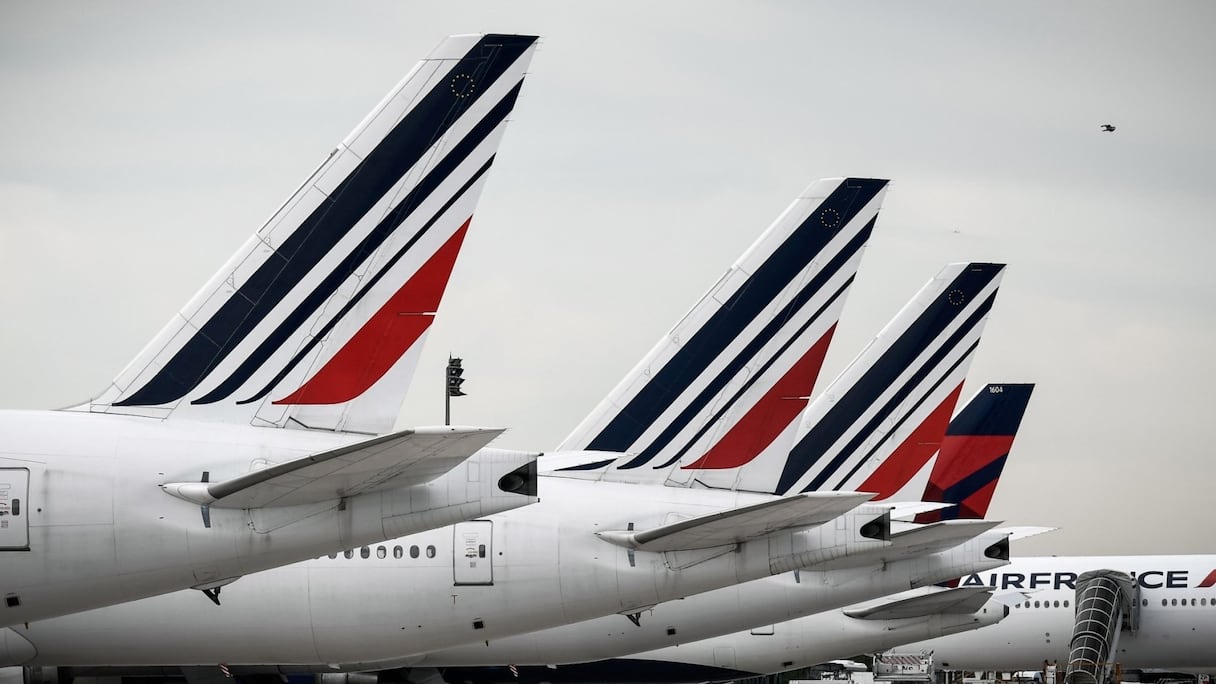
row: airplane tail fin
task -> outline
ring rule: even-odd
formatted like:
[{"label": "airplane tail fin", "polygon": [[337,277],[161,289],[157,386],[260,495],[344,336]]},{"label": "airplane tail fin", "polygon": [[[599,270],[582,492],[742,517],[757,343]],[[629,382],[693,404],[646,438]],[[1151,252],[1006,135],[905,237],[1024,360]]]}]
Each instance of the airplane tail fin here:
[{"label": "airplane tail fin", "polygon": [[402,80],[126,368],[98,398],[76,409],[111,413],[379,434],[391,430],[420,353],[421,343],[437,309],[536,44],[536,36],[489,35],[450,36]]},{"label": "airplane tail fin", "polygon": [[963,263],[949,265],[928,283],[805,411],[796,441],[786,460],[740,484],[741,489],[782,493],[806,491],[843,490],[874,492],[880,500],[896,493],[931,458],[941,440],[998,289],[1005,265],[988,263]]},{"label": "airplane tail fin", "polygon": [[734,471],[776,444],[806,404],[867,241],[873,228],[888,181],[875,179],[839,178],[817,181],[807,188],[703,297],[561,444],[558,452],[579,452],[547,459],[555,474],[591,479],[689,485],[689,476],[680,477],[682,464],[703,471]]},{"label": "airplane tail fin", "polygon": [[956,504],[949,508],[919,514],[914,520],[925,523],[951,519],[982,519],[986,513],[1034,388],[1034,384],[992,383],[983,387],[951,422],[925,487],[922,500]]}]

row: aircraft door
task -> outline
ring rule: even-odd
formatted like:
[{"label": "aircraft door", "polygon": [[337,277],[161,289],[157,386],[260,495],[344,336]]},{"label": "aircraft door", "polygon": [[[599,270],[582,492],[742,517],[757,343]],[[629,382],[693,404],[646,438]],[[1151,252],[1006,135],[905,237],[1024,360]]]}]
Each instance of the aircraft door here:
[{"label": "aircraft door", "polygon": [[492,521],[484,520],[477,520],[458,523],[454,527],[453,553],[454,581],[455,585],[492,585]]},{"label": "aircraft door", "polygon": [[24,468],[0,468],[0,551],[29,550],[28,516],[28,492],[29,470]]}]

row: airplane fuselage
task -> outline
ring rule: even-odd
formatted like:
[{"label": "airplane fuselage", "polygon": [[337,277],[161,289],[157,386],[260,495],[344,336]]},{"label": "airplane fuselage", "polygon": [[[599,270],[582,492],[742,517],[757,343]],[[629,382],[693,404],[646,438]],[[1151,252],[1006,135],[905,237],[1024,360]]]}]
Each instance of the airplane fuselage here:
[{"label": "airplane fuselage", "polygon": [[0,516],[0,565],[0,626],[18,624],[190,587],[205,586],[354,545],[365,544],[513,508],[536,499],[498,490],[497,479],[530,459],[523,453],[486,449],[438,479],[424,485],[329,500],[316,504],[246,510],[199,506],[163,493],[159,486],[169,482],[221,481],[275,463],[362,441],[366,436],[196,423],[62,411],[13,411],[0,413],[0,474],[18,513]]},{"label": "airplane fuselage", "polygon": [[1075,597],[1074,584],[1077,576],[1089,570],[1110,569],[1133,574],[1139,589],[1139,628],[1133,633],[1125,631],[1120,635],[1115,658],[1124,668],[1216,668],[1216,570],[1216,555],[1186,556],[1043,557],[1019,559],[1006,568],[964,577],[961,585],[985,585],[1026,592],[1028,598],[1012,608],[1009,617],[991,628],[907,645],[898,651],[933,650],[936,666],[945,669],[1012,670],[1040,667],[1044,660],[1066,663],[1074,624]]},{"label": "airplane fuselage", "polygon": [[197,592],[183,592],[14,628],[37,648],[36,660],[6,664],[176,665],[201,663],[272,664],[359,669],[408,663],[438,649],[614,614],[637,612],[664,601],[776,574],[789,568],[831,561],[885,546],[887,542],[861,537],[859,529],[886,509],[866,504],[822,526],[786,531],[725,547],[660,553],[631,550],[602,540],[595,532],[634,528],[644,530],[678,520],[774,498],[766,495],[586,481],[542,476],[538,485],[541,502],[519,510],[246,577],[224,589],[222,605],[214,606]]}]

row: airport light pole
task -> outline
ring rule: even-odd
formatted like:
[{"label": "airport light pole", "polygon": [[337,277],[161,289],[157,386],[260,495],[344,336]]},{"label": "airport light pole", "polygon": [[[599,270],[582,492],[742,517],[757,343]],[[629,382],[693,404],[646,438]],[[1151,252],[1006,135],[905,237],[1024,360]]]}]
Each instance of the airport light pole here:
[{"label": "airport light pole", "polygon": [[449,356],[448,364],[446,368],[445,385],[445,425],[450,425],[450,399],[453,397],[465,396],[466,395],[460,388],[464,381],[463,377],[462,358],[454,357]]}]

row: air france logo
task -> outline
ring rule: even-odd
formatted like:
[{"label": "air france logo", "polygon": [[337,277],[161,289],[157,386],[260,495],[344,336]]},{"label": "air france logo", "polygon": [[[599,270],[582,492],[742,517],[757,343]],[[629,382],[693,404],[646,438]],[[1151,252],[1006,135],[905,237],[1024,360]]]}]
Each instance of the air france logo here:
[{"label": "air france logo", "polygon": [[[985,578],[978,574],[971,574],[962,581],[960,586],[987,586],[1000,589],[1074,589],[1078,573],[1071,572],[1033,572],[1029,573],[1006,572],[988,574]],[[1149,570],[1140,573],[1130,572],[1140,588],[1149,589],[1184,589],[1190,587],[1189,570]],[[1205,588],[1216,586],[1216,569],[1214,569],[1194,587]]]}]

